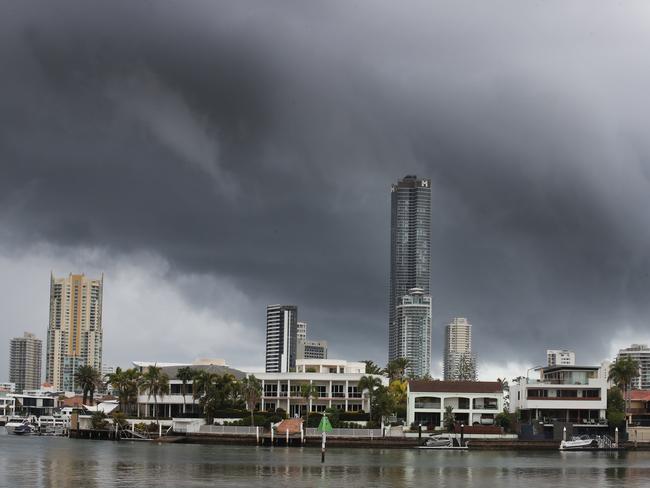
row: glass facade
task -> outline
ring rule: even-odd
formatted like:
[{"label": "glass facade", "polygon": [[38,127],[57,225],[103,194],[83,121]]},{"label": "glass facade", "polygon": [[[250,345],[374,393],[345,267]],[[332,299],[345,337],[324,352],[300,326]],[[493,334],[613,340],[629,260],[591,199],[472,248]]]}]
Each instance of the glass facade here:
[{"label": "glass facade", "polygon": [[[431,180],[414,176],[406,176],[391,187],[391,249],[389,307],[389,360],[399,358],[403,352],[399,346],[399,334],[397,320],[397,307],[400,303],[400,299],[406,295],[411,288],[421,288],[425,295],[429,295],[430,283],[431,202]],[[421,337],[430,342],[430,338]]]}]

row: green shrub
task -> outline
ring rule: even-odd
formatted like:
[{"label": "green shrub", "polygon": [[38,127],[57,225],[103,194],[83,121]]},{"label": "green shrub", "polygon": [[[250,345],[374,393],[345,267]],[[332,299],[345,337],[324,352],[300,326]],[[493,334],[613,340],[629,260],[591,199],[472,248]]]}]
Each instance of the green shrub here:
[{"label": "green shrub", "polygon": [[91,421],[92,429],[99,430],[106,429],[108,426],[107,417],[105,413],[101,411],[97,411],[92,414]]}]

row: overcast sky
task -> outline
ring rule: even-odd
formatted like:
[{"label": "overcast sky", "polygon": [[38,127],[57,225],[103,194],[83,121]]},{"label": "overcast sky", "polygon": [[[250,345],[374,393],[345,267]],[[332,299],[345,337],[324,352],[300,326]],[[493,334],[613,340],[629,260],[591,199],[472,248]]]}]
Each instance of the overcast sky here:
[{"label": "overcast sky", "polygon": [[[232,366],[261,370],[264,356],[265,306],[270,303],[296,304],[312,338],[329,340],[331,358],[387,360],[390,184],[408,173],[432,178],[432,218],[433,370],[439,376],[444,324],[457,315],[471,320],[482,379],[519,374],[544,361],[546,348],[575,348],[579,363],[599,363],[625,344],[650,341],[650,62],[650,4],[643,2],[490,1],[408,2],[346,0],[341,2],[220,1],[0,2],[0,341],[8,353],[8,339],[29,330],[46,339],[50,272],[104,274],[104,363],[127,365],[133,360],[190,361],[197,357],[224,357]],[[7,359],[0,361],[0,379],[7,377]]]}]

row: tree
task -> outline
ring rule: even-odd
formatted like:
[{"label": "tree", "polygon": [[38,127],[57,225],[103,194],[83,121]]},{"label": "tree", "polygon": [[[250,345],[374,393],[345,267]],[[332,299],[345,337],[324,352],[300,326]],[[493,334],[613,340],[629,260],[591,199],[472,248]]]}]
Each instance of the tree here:
[{"label": "tree", "polygon": [[251,425],[254,426],[254,410],[262,395],[262,382],[253,375],[250,375],[242,380],[242,394],[250,412],[251,418]]},{"label": "tree", "polygon": [[443,424],[445,428],[448,432],[453,432],[456,421],[455,416],[453,412],[453,407],[449,404],[445,409],[443,416]]},{"label": "tree", "polygon": [[625,422],[626,414],[626,404],[620,389],[618,387],[609,388],[607,395],[607,421],[611,427],[616,427],[620,426]]},{"label": "tree", "polygon": [[512,417],[508,410],[505,407],[504,410],[495,416],[495,421],[494,421],[496,425],[501,427],[506,431],[510,429],[512,425]]},{"label": "tree", "polygon": [[454,375],[457,381],[476,381],[477,375],[476,366],[476,362],[474,358],[471,354],[462,353],[459,357],[456,366],[455,375]]},{"label": "tree", "polygon": [[90,401],[91,406],[94,401],[94,393],[96,389],[101,389],[102,385],[102,376],[100,372],[91,366],[80,366],[77,370],[74,375],[75,382],[79,385],[82,390],[83,396],[82,402],[85,406],[88,398]]},{"label": "tree", "polygon": [[194,370],[190,367],[182,367],[177,370],[176,376],[178,380],[182,381],[181,387],[181,391],[183,398],[183,414],[187,413],[186,412],[186,403],[185,398],[187,391],[187,386],[188,382],[193,380],[195,374]]},{"label": "tree", "polygon": [[305,399],[306,405],[306,415],[305,424],[309,425],[308,424],[310,411],[309,404],[309,399],[318,397],[318,391],[315,385],[310,383],[306,383],[301,385],[300,390],[301,397]]},{"label": "tree", "polygon": [[630,397],[630,386],[633,380],[639,376],[639,363],[636,361],[628,357],[624,357],[618,359],[615,363],[611,365],[608,376],[608,381],[614,382],[618,387],[623,389],[625,404],[624,410],[626,418],[629,409]]},{"label": "tree", "polygon": [[375,363],[371,360],[363,360],[363,361],[366,365],[365,370],[365,374],[382,375],[384,371]]},{"label": "tree", "polygon": [[130,410],[131,405],[137,403],[138,388],[140,373],[137,369],[133,368],[124,370],[118,367],[114,373],[107,375],[108,381],[112,388],[114,393],[118,396],[121,411],[126,412]]},{"label": "tree", "polygon": [[391,381],[398,379],[403,381],[406,375],[406,371],[411,365],[409,358],[397,358],[388,362],[386,368],[386,372]]},{"label": "tree", "polygon": [[405,380],[393,380],[390,384],[388,389],[394,400],[397,405],[405,405],[407,400],[407,396],[408,382]]},{"label": "tree", "polygon": [[107,418],[106,414],[102,411],[97,411],[92,414],[91,419],[91,423],[92,429],[98,430],[102,430],[106,429],[108,425]]},{"label": "tree", "polygon": [[394,398],[390,393],[388,388],[380,384],[374,392],[373,398],[371,402],[371,410],[370,417],[375,419],[379,423],[382,418],[391,415],[395,410],[396,404]]},{"label": "tree", "polygon": [[380,378],[376,376],[369,375],[365,375],[360,378],[358,385],[358,389],[362,392],[367,391],[368,393],[369,405],[369,414],[372,418],[372,409],[373,401],[377,388],[382,385]]},{"label": "tree", "polygon": [[163,369],[154,365],[148,367],[146,371],[141,375],[139,386],[147,392],[147,399],[153,397],[154,401],[154,411],[156,420],[158,420],[158,414],[157,403],[158,397],[161,397],[166,394],[169,394],[169,376],[161,370]]}]

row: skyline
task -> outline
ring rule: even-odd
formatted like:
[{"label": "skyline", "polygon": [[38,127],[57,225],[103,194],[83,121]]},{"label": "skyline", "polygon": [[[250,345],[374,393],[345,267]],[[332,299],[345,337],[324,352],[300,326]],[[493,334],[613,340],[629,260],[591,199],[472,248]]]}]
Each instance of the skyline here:
[{"label": "skyline", "polygon": [[[410,173],[432,180],[431,293],[433,300],[433,357],[441,361],[444,325],[455,316],[470,319],[481,378],[494,378],[504,357],[517,374],[545,361],[545,349],[575,349],[579,363],[595,364],[633,343],[650,343],[650,251],[649,114],[646,88],[650,82],[645,51],[647,6],[544,6],[497,2],[488,6],[462,1],[434,6],[416,2],[411,9],[378,1],[371,9],[334,1],[317,7],[290,1],[286,10],[259,3],[254,7],[201,1],[184,10],[119,1],[97,6],[65,0],[55,6],[29,0],[10,5],[0,20],[0,58],[11,68],[0,81],[0,277],[0,306],[6,312],[0,323],[1,343],[27,330],[46,340],[49,272],[106,275],[104,306],[104,363],[128,364],[133,360],[191,360],[197,357],[224,357],[244,369],[264,364],[265,309],[269,303],[296,303],[315,337],[328,340],[330,357],[385,363],[387,293],[389,284],[389,184]],[[0,363],[0,375],[7,377],[7,361]],[[433,375],[441,376],[440,364],[433,363]]]}]

